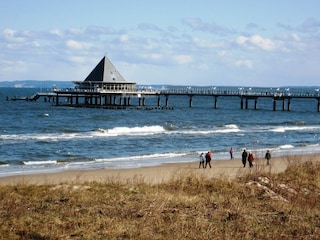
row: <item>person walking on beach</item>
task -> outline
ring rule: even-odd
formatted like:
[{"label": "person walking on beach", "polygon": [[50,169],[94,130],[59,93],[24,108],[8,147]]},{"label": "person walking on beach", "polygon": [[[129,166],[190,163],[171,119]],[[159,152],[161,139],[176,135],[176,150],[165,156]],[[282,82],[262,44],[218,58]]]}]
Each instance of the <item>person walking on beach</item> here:
[{"label": "person walking on beach", "polygon": [[211,169],[211,162],[212,156],[210,152],[208,151],[206,155],[205,156],[206,161],[205,166],[206,169],[207,165],[208,164]]},{"label": "person walking on beach", "polygon": [[242,159],[243,167],[247,166],[246,165],[247,157],[248,155],[245,149],[244,148],[242,155]]},{"label": "person walking on beach", "polygon": [[253,164],[254,160],[254,157],[252,152],[250,152],[248,156],[249,167],[252,168],[254,163]]},{"label": "person walking on beach", "polygon": [[231,147],[229,152],[230,154],[230,159],[231,159],[235,158],[233,156],[234,151],[232,147]]},{"label": "person walking on beach", "polygon": [[269,150],[268,149],[265,155],[265,159],[267,159],[267,165],[270,165],[271,154]]},{"label": "person walking on beach", "polygon": [[199,159],[200,157],[199,161],[200,159],[199,165],[199,169],[202,165],[203,168],[205,168],[204,163],[205,160],[204,153],[201,153]]}]

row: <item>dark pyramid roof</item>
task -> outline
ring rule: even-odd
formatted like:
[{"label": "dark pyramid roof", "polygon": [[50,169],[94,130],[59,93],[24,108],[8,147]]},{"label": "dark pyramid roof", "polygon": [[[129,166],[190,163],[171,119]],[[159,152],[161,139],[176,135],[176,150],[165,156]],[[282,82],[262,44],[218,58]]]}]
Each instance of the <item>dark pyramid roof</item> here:
[{"label": "dark pyramid roof", "polygon": [[91,72],[84,81],[103,81],[104,64],[105,58],[105,57],[101,59],[101,60]]},{"label": "dark pyramid roof", "polygon": [[124,79],[115,67],[107,57],[103,57],[101,60],[87,77],[84,81],[99,82],[122,83],[127,81],[124,80]]}]

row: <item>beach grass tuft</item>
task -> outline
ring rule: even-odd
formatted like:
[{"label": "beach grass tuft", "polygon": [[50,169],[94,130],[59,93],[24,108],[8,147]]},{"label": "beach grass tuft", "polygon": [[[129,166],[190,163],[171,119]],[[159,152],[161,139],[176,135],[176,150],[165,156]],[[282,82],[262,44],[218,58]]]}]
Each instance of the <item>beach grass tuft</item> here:
[{"label": "beach grass tuft", "polygon": [[0,239],[183,239],[317,239],[320,235],[320,164],[311,161],[297,162],[291,162],[287,160],[288,167],[285,171],[276,174],[258,169],[233,179],[207,177],[193,172],[183,171],[173,177],[168,181],[157,184],[147,184],[139,175],[131,181],[121,182],[116,179],[109,179],[104,182],[68,182],[57,184],[32,185],[27,183],[10,186],[0,186]]}]

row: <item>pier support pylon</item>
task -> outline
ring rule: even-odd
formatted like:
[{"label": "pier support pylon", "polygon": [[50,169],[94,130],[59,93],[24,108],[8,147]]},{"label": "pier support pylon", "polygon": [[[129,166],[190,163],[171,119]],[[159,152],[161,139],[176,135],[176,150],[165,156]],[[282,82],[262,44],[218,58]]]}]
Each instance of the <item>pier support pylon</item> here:
[{"label": "pier support pylon", "polygon": [[218,97],[216,95],[215,97],[214,104],[214,108],[217,109],[217,101]]},{"label": "pier support pylon", "polygon": [[190,95],[189,98],[189,107],[192,108],[192,95]]}]

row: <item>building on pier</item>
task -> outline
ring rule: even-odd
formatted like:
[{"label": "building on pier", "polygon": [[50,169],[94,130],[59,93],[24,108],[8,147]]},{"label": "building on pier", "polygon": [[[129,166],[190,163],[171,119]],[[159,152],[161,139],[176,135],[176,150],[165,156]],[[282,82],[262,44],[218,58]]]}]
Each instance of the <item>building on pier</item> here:
[{"label": "building on pier", "polygon": [[86,78],[84,81],[74,81],[75,85],[76,85],[76,89],[90,91],[135,91],[136,87],[136,82],[127,82],[107,57],[103,57],[101,60]]},{"label": "building on pier", "polygon": [[[56,94],[55,101],[57,106],[65,105],[63,106],[86,107],[95,107],[115,109],[138,108],[151,108],[146,106],[146,97],[159,95],[159,92],[151,90],[136,90],[136,82],[127,82],[124,78],[108,58],[105,55],[101,60],[86,78],[84,81],[74,81],[75,88],[69,89],[55,89],[54,92]],[[160,108],[160,100],[158,100],[157,108]],[[136,101],[132,104],[132,99]]]}]

